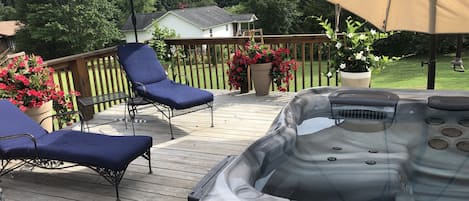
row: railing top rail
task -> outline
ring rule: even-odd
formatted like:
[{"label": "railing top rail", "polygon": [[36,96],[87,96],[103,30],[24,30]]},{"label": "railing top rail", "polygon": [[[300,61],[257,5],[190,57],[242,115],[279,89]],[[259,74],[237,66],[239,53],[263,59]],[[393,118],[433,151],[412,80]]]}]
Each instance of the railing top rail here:
[{"label": "railing top rail", "polygon": [[87,59],[85,58],[95,57],[99,55],[107,54],[112,53],[117,51],[117,46],[112,46],[114,47],[110,47],[85,53],[68,56],[50,60],[43,62],[47,65],[55,65],[64,63],[74,61],[80,58]]},{"label": "railing top rail", "polygon": [[[187,45],[188,43],[193,44],[243,44],[250,39],[250,36],[240,36],[236,37],[224,37],[202,38],[197,38],[175,39],[166,39],[165,42],[170,45]],[[294,35],[264,35],[263,38],[265,43],[269,44],[287,42],[324,42],[330,39],[324,34],[296,34]],[[254,36],[256,39],[262,36]]]}]

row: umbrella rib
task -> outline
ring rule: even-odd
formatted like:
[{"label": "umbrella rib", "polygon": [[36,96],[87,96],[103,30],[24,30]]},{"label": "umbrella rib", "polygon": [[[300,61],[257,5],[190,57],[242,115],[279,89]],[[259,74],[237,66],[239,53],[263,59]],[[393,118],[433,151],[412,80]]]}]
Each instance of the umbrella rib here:
[{"label": "umbrella rib", "polygon": [[386,10],[386,15],[383,23],[383,27],[382,27],[385,32],[387,31],[387,26],[390,9],[391,3],[392,0],[388,0],[388,4]]}]

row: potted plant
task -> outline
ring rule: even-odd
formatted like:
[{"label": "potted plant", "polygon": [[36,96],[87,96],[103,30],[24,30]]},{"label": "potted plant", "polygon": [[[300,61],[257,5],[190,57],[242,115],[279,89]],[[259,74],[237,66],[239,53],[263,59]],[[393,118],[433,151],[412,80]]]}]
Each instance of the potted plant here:
[{"label": "potted plant", "polygon": [[243,52],[240,52],[243,58],[247,60],[251,68],[250,69],[252,73],[252,78],[256,92],[256,95],[260,96],[267,95],[272,81],[274,82],[279,91],[286,91],[290,80],[294,79],[292,71],[297,69],[296,61],[290,58],[290,50],[286,48],[278,48],[278,50],[267,48],[261,44],[256,43],[253,38],[244,45]]},{"label": "potted plant", "polygon": [[[316,17],[320,24],[324,29],[328,38],[330,38],[331,54],[331,65],[335,68],[335,72],[339,72],[342,86],[355,87],[369,87],[371,80],[371,72],[375,69],[381,69],[393,59],[387,56],[378,56],[373,53],[373,43],[378,40],[386,38],[389,35],[385,33],[380,33],[372,29],[371,30],[363,29],[365,31],[357,32],[363,27],[364,23],[354,20],[350,17],[347,18],[346,23],[346,31],[342,33],[343,37],[339,37],[334,31],[328,19],[324,20],[320,17]],[[334,72],[328,72],[327,76],[331,78]]]},{"label": "potted plant", "polygon": [[258,44],[254,41],[254,37],[251,40],[247,42],[244,48],[246,54],[249,58],[250,67],[251,67],[252,78],[257,97],[258,96],[263,96],[269,94],[269,88],[271,81],[270,72],[272,68],[272,61],[273,55],[272,51],[264,46]]},{"label": "potted plant", "polygon": [[280,48],[273,52],[273,53],[271,76],[274,83],[277,87],[278,90],[283,92],[286,91],[289,86],[290,80],[294,80],[293,71],[297,71],[297,65],[296,60],[290,58],[290,50],[287,48]]},{"label": "potted plant", "polygon": [[[78,92],[70,91],[69,95],[65,95],[64,91],[59,90],[57,86],[54,84],[53,75],[54,71],[52,68],[44,66],[42,58],[39,56],[32,55],[30,56],[26,55],[12,58],[6,66],[0,68],[0,99],[7,99],[39,123],[44,118],[51,115],[52,109],[59,113],[66,112],[73,107],[69,97],[80,94]],[[48,131],[52,131],[52,119],[50,118],[44,121],[41,125]],[[67,123],[71,120],[72,116],[64,116],[59,119],[59,124]]]},{"label": "potted plant", "polygon": [[249,91],[248,86],[248,78],[247,74],[249,63],[249,57],[243,54],[240,50],[236,50],[232,57],[230,61],[227,62],[229,68],[227,71],[229,86],[235,89],[240,89],[240,93],[246,93]]}]

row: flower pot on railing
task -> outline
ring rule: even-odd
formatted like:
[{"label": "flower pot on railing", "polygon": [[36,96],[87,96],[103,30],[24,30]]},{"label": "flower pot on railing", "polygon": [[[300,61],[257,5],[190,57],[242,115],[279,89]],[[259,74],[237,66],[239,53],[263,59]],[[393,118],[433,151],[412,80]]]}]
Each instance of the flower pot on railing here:
[{"label": "flower pot on railing", "polygon": [[269,94],[269,90],[271,83],[271,79],[270,72],[272,67],[272,63],[262,63],[258,64],[251,64],[252,80],[254,84],[254,88],[256,92],[256,96],[262,96],[267,95]]},{"label": "flower pot on railing", "polygon": [[240,94],[248,93],[249,91],[248,81],[247,80],[240,83]]},{"label": "flower pot on railing", "polygon": [[[50,118],[44,119],[47,117],[52,115],[53,105],[53,101],[49,101],[45,103],[40,107],[38,108],[28,108],[24,113],[30,117],[30,118],[39,123],[40,123],[43,128],[49,132],[53,131],[53,122],[52,118]],[[43,121],[41,120],[46,119]]]},{"label": "flower pot on railing", "polygon": [[365,72],[346,72],[340,71],[341,86],[345,87],[362,88],[368,88],[370,87],[371,79],[371,71]]}]

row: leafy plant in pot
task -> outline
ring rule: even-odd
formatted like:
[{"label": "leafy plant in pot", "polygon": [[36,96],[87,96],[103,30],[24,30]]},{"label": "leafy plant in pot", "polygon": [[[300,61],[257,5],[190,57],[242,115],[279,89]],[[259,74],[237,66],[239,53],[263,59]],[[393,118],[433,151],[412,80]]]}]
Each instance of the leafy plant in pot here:
[{"label": "leafy plant in pot", "polygon": [[[7,99],[24,112],[29,115],[38,122],[39,122],[45,117],[52,115],[51,110],[53,109],[57,113],[64,113],[68,111],[72,108],[71,97],[79,94],[78,92],[70,91],[67,95],[54,84],[53,75],[54,71],[52,68],[44,66],[41,56],[29,55],[12,58],[6,66],[0,68],[0,99]],[[73,115],[65,115],[58,118],[60,124],[68,123],[74,118]],[[46,130],[51,131],[52,129],[52,119],[49,118],[44,121],[42,125]]]},{"label": "leafy plant in pot", "polygon": [[318,21],[325,31],[327,36],[330,40],[331,52],[331,64],[334,68],[335,72],[326,72],[328,77],[332,77],[333,73],[338,72],[340,73],[341,81],[342,86],[353,87],[369,87],[371,80],[371,72],[374,70],[380,70],[384,68],[386,64],[397,58],[391,58],[388,56],[383,56],[375,55],[373,51],[373,44],[375,41],[387,38],[389,34],[385,33],[380,33],[373,29],[362,29],[365,23],[354,20],[349,16],[346,20],[346,31],[341,33],[343,37],[339,37],[333,29],[330,22],[327,19],[323,20],[322,17],[315,17]]},{"label": "leafy plant in pot", "polygon": [[243,54],[240,50],[236,50],[234,54],[233,55],[231,60],[227,62],[229,69],[227,70],[228,80],[230,86],[235,89],[240,89],[240,93],[246,93],[249,91],[248,86],[248,78],[247,74],[249,63],[250,62],[249,57]]},{"label": "leafy plant in pot", "polygon": [[279,91],[286,91],[289,85],[289,81],[294,79],[293,72],[298,68],[295,60],[291,59],[290,54],[290,50],[286,48],[270,49],[261,44],[256,43],[252,37],[251,40],[246,43],[241,53],[244,62],[247,58],[248,63],[251,67],[252,77],[256,91],[256,95],[260,96],[268,94],[271,81],[273,81]]}]

